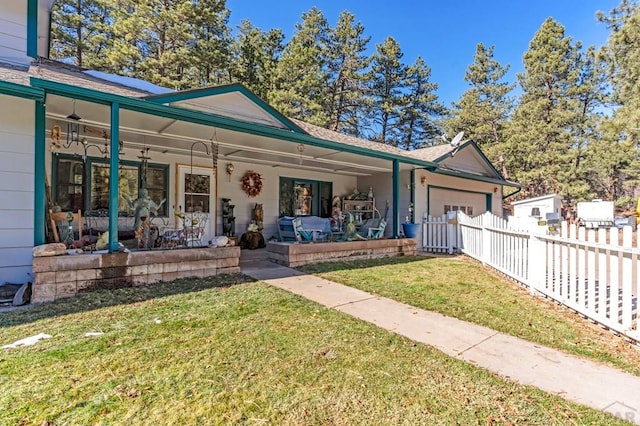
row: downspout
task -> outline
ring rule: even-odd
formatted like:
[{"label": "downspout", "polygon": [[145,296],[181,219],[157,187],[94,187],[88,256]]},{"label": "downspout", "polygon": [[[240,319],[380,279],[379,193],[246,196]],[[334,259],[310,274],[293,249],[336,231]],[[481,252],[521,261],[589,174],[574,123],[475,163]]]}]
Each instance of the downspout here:
[{"label": "downspout", "polygon": [[110,166],[109,193],[109,236],[108,247],[109,253],[117,252],[118,248],[118,230],[119,196],[119,114],[120,109],[119,104],[115,102],[111,104],[111,130],[110,153],[111,151]]},{"label": "downspout", "polygon": [[395,159],[393,161],[392,186],[393,198],[392,202],[393,216],[393,224],[392,228],[393,238],[400,238],[400,214],[399,209],[400,187],[400,165],[399,160]]},{"label": "downspout", "polygon": [[410,203],[413,208],[412,212],[410,213],[411,217],[409,218],[411,223],[416,223],[416,219],[415,214],[416,210],[415,201],[415,169],[411,169],[410,174]]}]

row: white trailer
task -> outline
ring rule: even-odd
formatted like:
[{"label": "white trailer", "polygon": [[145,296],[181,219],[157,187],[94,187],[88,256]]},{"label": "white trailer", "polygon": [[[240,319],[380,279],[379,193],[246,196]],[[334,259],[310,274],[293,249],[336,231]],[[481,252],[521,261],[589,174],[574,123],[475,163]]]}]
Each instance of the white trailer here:
[{"label": "white trailer", "polygon": [[577,203],[576,215],[579,220],[581,225],[589,228],[612,227],[614,224],[614,203],[610,201],[594,200],[589,202],[581,202]]}]

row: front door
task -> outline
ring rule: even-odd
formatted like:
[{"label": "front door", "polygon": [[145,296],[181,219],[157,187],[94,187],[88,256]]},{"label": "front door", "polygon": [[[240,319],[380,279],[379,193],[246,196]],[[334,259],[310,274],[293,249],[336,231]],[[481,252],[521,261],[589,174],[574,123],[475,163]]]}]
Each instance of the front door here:
[{"label": "front door", "polygon": [[197,225],[204,228],[204,232],[200,243],[206,246],[215,234],[215,210],[216,206],[215,201],[215,177],[214,172],[211,168],[182,165],[178,165],[178,172],[177,209],[184,214],[184,218],[176,217],[177,223],[177,227],[181,227],[185,225],[190,226],[193,219],[197,219]]}]

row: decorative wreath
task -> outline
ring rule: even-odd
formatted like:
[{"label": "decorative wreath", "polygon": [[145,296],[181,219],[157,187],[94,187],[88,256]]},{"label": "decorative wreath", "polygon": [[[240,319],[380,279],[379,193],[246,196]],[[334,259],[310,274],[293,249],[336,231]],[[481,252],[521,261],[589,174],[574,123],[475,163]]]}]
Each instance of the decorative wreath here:
[{"label": "decorative wreath", "polygon": [[243,189],[248,195],[250,197],[254,197],[260,194],[263,184],[260,174],[249,169],[243,176],[241,180]]}]

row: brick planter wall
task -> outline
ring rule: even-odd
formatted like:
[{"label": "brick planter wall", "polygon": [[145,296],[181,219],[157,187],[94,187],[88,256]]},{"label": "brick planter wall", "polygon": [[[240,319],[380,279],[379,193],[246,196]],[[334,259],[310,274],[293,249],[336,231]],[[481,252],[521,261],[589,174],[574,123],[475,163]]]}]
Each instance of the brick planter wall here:
[{"label": "brick planter wall", "polygon": [[49,257],[37,257],[33,259],[33,267],[34,281],[32,289],[32,303],[40,303],[73,296],[80,292],[86,292],[98,289],[116,288],[152,284],[163,281],[169,281],[189,276],[203,277],[240,272],[239,263],[240,247],[212,248],[204,247],[175,250],[147,251],[125,253],[68,255]]},{"label": "brick planter wall", "polygon": [[369,259],[387,257],[416,255],[416,239],[377,239],[373,240],[344,242],[315,243],[299,244],[293,243],[269,242],[267,248],[270,260],[289,267],[296,267],[301,265],[332,261]]}]

